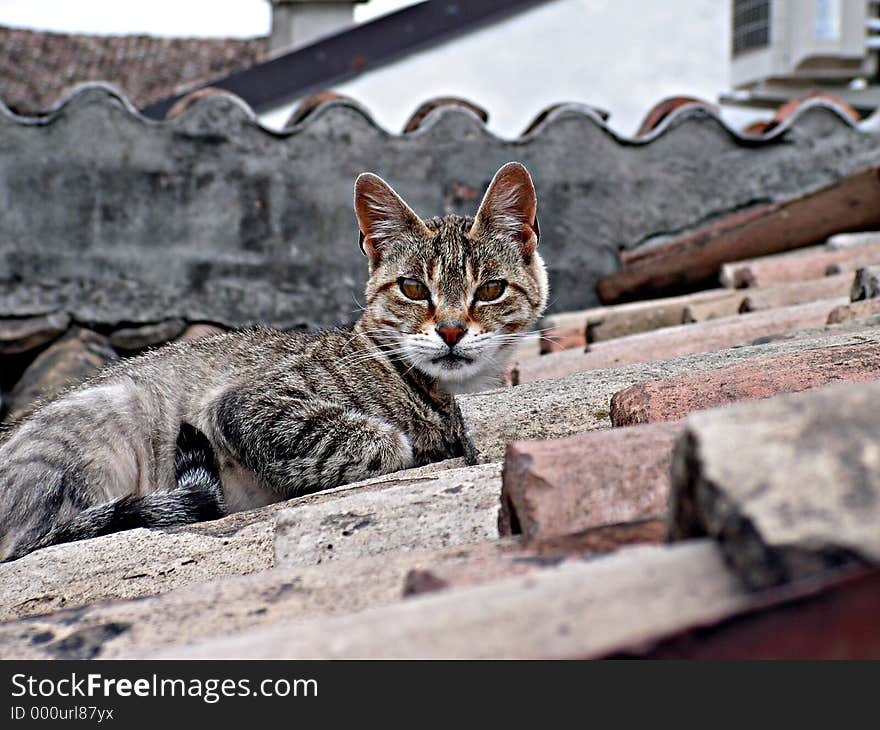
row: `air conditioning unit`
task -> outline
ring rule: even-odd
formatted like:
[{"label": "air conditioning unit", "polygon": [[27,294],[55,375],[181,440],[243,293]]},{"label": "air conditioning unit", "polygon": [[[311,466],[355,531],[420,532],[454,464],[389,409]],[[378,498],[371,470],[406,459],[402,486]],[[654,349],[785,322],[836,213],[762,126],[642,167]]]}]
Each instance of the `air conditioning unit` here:
[{"label": "air conditioning unit", "polygon": [[845,84],[857,78],[875,73],[875,56],[870,49],[880,38],[870,35],[880,23],[876,17],[877,3],[864,0],[733,0],[733,22],[731,80],[734,88],[745,89],[763,83],[804,84]]}]

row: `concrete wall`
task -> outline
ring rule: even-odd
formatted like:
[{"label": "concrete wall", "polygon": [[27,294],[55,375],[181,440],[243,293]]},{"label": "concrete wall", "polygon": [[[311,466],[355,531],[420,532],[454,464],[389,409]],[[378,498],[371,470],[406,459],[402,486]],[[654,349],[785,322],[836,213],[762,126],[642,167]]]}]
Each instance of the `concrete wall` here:
[{"label": "concrete wall", "polygon": [[487,184],[501,163],[520,159],[532,172],[538,189],[543,251],[551,272],[551,312],[596,304],[595,279],[618,269],[618,250],[654,241],[757,202],[777,200],[823,186],[877,160],[877,137],[861,133],[831,107],[811,103],[764,141],[742,139],[704,108],[681,109],[649,137],[638,141],[619,138],[592,114],[577,107],[558,108],[527,136],[507,141],[493,136],[473,114],[451,106],[434,111],[415,133],[394,137],[378,127],[364,110],[345,102],[331,102],[282,135],[262,127],[244,103],[228,97],[205,97],[171,122],[145,120],[111,89],[97,85],[81,89],[44,119],[22,119],[0,109],[0,317],[66,310],[81,322],[100,327],[181,317],[238,326],[261,321],[281,327],[327,325],[353,319],[367,273],[352,209],[352,185],[357,174],[368,169],[382,175],[424,216],[453,212],[472,215]]}]

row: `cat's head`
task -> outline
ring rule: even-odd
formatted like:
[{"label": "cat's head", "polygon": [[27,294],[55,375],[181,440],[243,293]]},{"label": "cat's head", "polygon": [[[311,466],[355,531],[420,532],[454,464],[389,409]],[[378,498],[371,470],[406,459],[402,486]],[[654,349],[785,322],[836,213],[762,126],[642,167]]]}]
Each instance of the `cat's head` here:
[{"label": "cat's head", "polygon": [[358,328],[396,358],[436,380],[445,391],[458,392],[480,385],[501,373],[512,350],[541,315],[546,305],[548,288],[545,269],[537,248],[539,233],[536,216],[537,198],[530,175],[521,164],[512,162],[503,166],[495,175],[474,218],[451,216],[422,220],[381,177],[368,173],[360,174],[355,186],[355,208],[361,233],[361,246],[369,261],[371,275],[366,290],[366,307]]}]

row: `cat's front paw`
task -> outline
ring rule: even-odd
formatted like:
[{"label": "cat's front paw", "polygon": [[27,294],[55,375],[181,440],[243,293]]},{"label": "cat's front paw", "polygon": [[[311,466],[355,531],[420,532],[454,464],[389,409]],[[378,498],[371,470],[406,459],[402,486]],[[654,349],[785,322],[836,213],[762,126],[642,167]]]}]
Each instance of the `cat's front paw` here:
[{"label": "cat's front paw", "polygon": [[403,469],[409,468],[415,465],[415,458],[410,440],[406,434],[393,426],[379,419],[368,417],[368,436],[363,445],[364,457],[361,463],[363,474],[358,478],[364,478],[376,476]]}]

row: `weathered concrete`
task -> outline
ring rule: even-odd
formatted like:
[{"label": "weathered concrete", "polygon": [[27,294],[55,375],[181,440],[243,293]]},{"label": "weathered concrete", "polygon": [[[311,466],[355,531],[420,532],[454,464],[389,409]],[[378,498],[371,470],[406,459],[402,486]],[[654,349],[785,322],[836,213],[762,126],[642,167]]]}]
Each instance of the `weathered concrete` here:
[{"label": "weathered concrete", "polygon": [[133,328],[125,328],[114,331],[109,338],[111,346],[118,350],[131,352],[168,342],[176,338],[182,334],[186,326],[185,320],[180,319],[171,319],[156,323]]},{"label": "weathered concrete", "polygon": [[341,487],[247,512],[238,513],[220,520],[165,530],[135,529],[92,539],[45,548],[12,562],[0,564],[0,620],[50,613],[63,608],[79,607],[107,600],[135,598],[163,593],[183,586],[229,576],[262,571],[274,566],[274,534],[276,514],[285,508],[334,500],[349,490],[361,491],[378,490],[397,484],[400,478],[416,479],[460,462],[452,460]]},{"label": "weathered concrete", "polygon": [[66,331],[70,323],[70,317],[64,313],[57,312],[42,316],[0,320],[0,355],[7,355],[21,353],[41,346],[55,339]]},{"label": "weathered concrete", "polygon": [[104,366],[117,359],[116,353],[110,348],[107,338],[89,330],[73,328],[63,337],[51,345],[37,356],[18,380],[10,393],[8,408],[8,416],[13,419],[23,416],[38,399],[48,399],[58,394],[68,387],[83,381],[95,374]]},{"label": "weathered concrete", "polygon": [[867,344],[837,345],[824,349],[816,349],[739,363],[696,374],[685,374],[670,378],[639,383],[616,393],[611,400],[611,421],[614,426],[627,426],[680,419],[692,412],[737,402],[763,399],[784,393],[799,392],[841,382],[868,382],[880,379],[880,350],[874,342]]},{"label": "weathered concrete", "polygon": [[[222,637],[232,633],[286,621],[347,614],[400,600],[409,572],[423,569],[449,567],[502,559],[506,556],[536,555],[523,547],[514,538],[432,551],[410,551],[362,559],[350,563],[324,564],[318,567],[273,568],[246,575],[229,575],[187,585],[159,595],[132,600],[105,602],[0,624],[0,658],[111,658],[126,653],[183,645],[200,640]],[[107,626],[118,627],[114,632],[102,631]]]},{"label": "weathered concrete", "polygon": [[460,468],[408,479],[403,477],[379,491],[359,492],[317,504],[301,505],[278,514],[275,533],[275,564],[284,567],[317,565],[322,563],[350,561],[365,557],[408,550],[439,548],[497,538],[501,488],[500,463],[485,466]]},{"label": "weathered concrete", "polygon": [[[726,264],[721,268],[720,281],[725,286],[736,288],[747,287],[765,287],[777,284],[799,282],[823,277],[830,273],[846,273],[841,270],[829,268],[850,261],[862,261],[869,253],[873,254],[876,249],[863,247],[839,249],[831,249],[825,246],[814,246],[787,253],[768,256]],[[880,256],[880,246],[875,251]]]},{"label": "weathered concrete", "polygon": [[502,501],[504,506],[500,525],[503,531],[521,532],[529,541],[575,532],[594,527],[665,514],[669,492],[669,470],[674,442],[681,430],[681,424],[664,424],[608,430],[547,441],[515,441],[508,446],[504,463]]},{"label": "weathered concrete", "polygon": [[[847,296],[794,306],[761,311],[665,328],[591,344],[586,352],[573,354],[562,363],[576,371],[607,368],[718,350],[748,343],[758,338],[826,324],[830,311],[849,300]],[[537,378],[556,377],[555,362],[539,360],[520,363],[515,370],[515,383],[522,383]],[[559,357],[565,353],[549,354],[543,357]]]},{"label": "weathered concrete", "polygon": [[[666,536],[666,521],[653,520],[607,527],[526,546],[517,538],[506,538],[436,550],[409,550],[345,562],[295,568],[276,568],[242,576],[229,576],[185,586],[157,596],[95,604],[0,624],[0,659],[43,659],[112,658],[127,653],[173,647],[285,621],[344,615],[399,601],[404,595],[427,590],[452,589],[549,568],[566,561],[593,557],[632,544],[660,544]],[[452,582],[442,586],[427,576],[444,576]],[[499,572],[505,566],[508,574]]]},{"label": "weathered concrete", "polygon": [[[159,653],[162,658],[586,658],[729,614],[749,603],[735,578],[726,570],[716,546],[707,540],[669,547],[630,547],[610,556],[583,563],[569,563],[525,576],[467,589],[418,596],[391,606],[371,609],[352,615],[298,623],[287,623]],[[145,652],[134,652],[133,657],[144,656]]]},{"label": "weathered concrete", "polygon": [[853,302],[877,298],[880,294],[880,266],[868,266],[857,270],[853,279],[850,294],[850,298]]},{"label": "weathered concrete", "polygon": [[388,135],[356,105],[341,99],[324,105],[281,134],[264,129],[245,105],[226,94],[202,97],[172,121],[157,123],[134,114],[127,102],[105,86],[84,87],[37,123],[0,111],[0,138],[3,142],[0,191],[5,213],[0,224],[0,316],[69,311],[77,321],[116,326],[159,321],[171,317],[243,326],[258,321],[282,327],[340,323],[352,318],[362,293],[367,266],[359,251],[350,194],[356,174],[369,169],[386,177],[421,215],[473,214],[480,195],[498,167],[513,158],[524,162],[535,179],[544,223],[541,246],[548,263],[555,310],[564,311],[596,304],[594,285],[598,277],[618,269],[618,248],[631,248],[759,201],[778,201],[830,185],[876,160],[876,141],[827,104],[806,107],[762,142],[745,141],[704,108],[681,109],[640,142],[619,139],[595,114],[571,104],[557,108],[523,139],[505,140],[492,136],[474,113],[451,105],[437,110],[411,135]]},{"label": "weathered concrete", "polygon": [[54,612],[62,608],[79,607],[110,599],[135,598],[162,593],[185,585],[266,570],[273,565],[273,520],[250,513],[243,513],[219,521],[194,525],[186,529],[166,530],[135,529],[93,539],[45,548],[13,562],[0,565],[0,619],[5,620]]},{"label": "weathered concrete", "polygon": [[858,558],[876,563],[880,560],[880,450],[876,438],[880,408],[880,382],[834,387],[694,414],[677,444],[672,469],[673,486],[670,504],[671,533],[674,538],[708,534],[719,540],[727,559],[748,586],[758,588],[781,584]]},{"label": "weathered concrete", "polygon": [[[863,343],[880,343],[880,331],[876,327],[838,334],[834,329],[807,339],[786,339],[759,345],[745,346],[662,361],[584,372],[576,372],[558,379],[529,382],[516,387],[462,396],[457,399],[461,408],[469,441],[466,445],[466,456],[470,463],[498,461],[503,459],[506,445],[515,440],[557,438],[610,427],[610,399],[617,391],[640,382],[679,375],[689,372],[702,372],[752,358],[768,357],[820,348]],[[548,369],[561,358],[564,362],[569,354],[580,357],[579,353],[569,351],[542,356],[539,361],[548,361]]]},{"label": "weathered concrete", "polygon": [[413,595],[441,590],[456,590],[542,570],[565,562],[590,558],[615,551],[625,546],[639,544],[660,544],[665,541],[667,526],[666,519],[646,519],[638,521],[597,527],[575,535],[567,535],[558,539],[532,543],[517,549],[474,555],[466,561],[435,561],[428,566],[411,570],[405,577],[404,595]]}]

